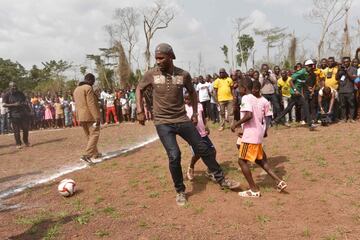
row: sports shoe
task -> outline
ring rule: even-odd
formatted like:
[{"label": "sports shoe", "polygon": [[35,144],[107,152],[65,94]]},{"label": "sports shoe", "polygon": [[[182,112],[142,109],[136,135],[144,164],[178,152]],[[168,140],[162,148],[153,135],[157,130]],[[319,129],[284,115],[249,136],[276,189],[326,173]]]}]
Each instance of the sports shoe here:
[{"label": "sports shoe", "polygon": [[311,124],[309,128],[310,131],[314,131],[317,126],[318,125],[312,124]]},{"label": "sports shoe", "polygon": [[224,129],[224,127],[221,127],[217,130],[219,131],[223,131]]},{"label": "sports shoe", "polygon": [[191,181],[194,179],[194,168],[188,167],[187,174],[186,174],[188,179]]},{"label": "sports shoe", "polygon": [[287,127],[291,127],[290,123],[289,122],[285,122],[284,126],[285,125]]},{"label": "sports shoe", "polygon": [[22,149],[22,145],[17,145],[16,148],[18,149]]},{"label": "sports shoe", "polygon": [[94,155],[93,158],[94,159],[98,159],[103,157],[102,153],[98,153]]},{"label": "sports shoe", "polygon": [[210,180],[214,182],[216,182],[216,179],[213,173],[212,173],[207,170],[206,172],[205,170],[205,176]]},{"label": "sports shoe", "polygon": [[300,122],[301,125],[305,125],[307,123],[303,120],[301,121]]},{"label": "sports shoe", "polygon": [[89,165],[93,165],[94,163],[90,158],[90,157],[84,155],[80,157],[80,160],[83,161]]},{"label": "sports shoe", "polygon": [[355,123],[356,121],[352,119],[350,119],[349,122],[351,123]]},{"label": "sports shoe", "polygon": [[178,194],[177,192],[176,198],[176,202],[178,206],[183,206],[187,203],[186,196],[185,192],[179,192]]},{"label": "sports shoe", "polygon": [[228,189],[235,189],[239,187],[240,187],[240,183],[237,182],[229,179],[224,179],[220,184],[220,185],[223,189],[227,188]]},{"label": "sports shoe", "polygon": [[25,143],[26,148],[27,147],[31,147],[32,145],[28,142],[29,143]]}]

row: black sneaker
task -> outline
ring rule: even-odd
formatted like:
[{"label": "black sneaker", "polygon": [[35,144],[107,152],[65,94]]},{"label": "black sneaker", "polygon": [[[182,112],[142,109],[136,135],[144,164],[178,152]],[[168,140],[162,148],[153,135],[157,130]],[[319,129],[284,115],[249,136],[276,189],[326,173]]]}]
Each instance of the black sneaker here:
[{"label": "black sneaker", "polygon": [[83,161],[89,165],[93,165],[94,163],[91,159],[90,157],[84,155],[80,157],[80,160]]},{"label": "black sneaker", "polygon": [[206,172],[205,170],[205,176],[210,180],[214,182],[216,182],[216,179],[213,173],[212,173],[207,170]]},{"label": "black sneaker", "polygon": [[226,189],[235,189],[240,187],[240,183],[229,179],[224,179],[220,184],[221,188]]},{"label": "black sneaker", "polygon": [[176,202],[178,206],[183,206],[187,203],[186,196],[185,192],[179,192],[181,193],[177,193],[176,198]]}]

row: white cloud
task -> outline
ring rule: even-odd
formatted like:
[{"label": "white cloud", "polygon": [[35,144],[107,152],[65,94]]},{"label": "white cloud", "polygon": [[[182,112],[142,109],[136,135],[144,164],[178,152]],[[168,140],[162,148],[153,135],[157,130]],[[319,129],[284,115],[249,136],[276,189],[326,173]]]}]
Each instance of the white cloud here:
[{"label": "white cloud", "polygon": [[252,22],[252,26],[253,28],[262,29],[266,29],[272,27],[272,25],[267,17],[267,15],[261,11],[256,9],[257,10],[252,11],[249,16],[249,22]]}]

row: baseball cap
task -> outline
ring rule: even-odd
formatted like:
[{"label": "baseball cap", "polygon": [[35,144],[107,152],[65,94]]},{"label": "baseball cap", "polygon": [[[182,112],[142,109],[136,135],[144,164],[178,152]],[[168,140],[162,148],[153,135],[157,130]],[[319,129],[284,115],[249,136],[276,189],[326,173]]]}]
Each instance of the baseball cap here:
[{"label": "baseball cap", "polygon": [[160,43],[160,45],[159,43],[155,49],[155,53],[163,53],[169,55],[173,56],[172,57],[172,59],[176,59],[175,55],[172,48],[169,44],[165,43]]},{"label": "baseball cap", "polygon": [[309,59],[310,60],[306,60],[304,65],[306,66],[311,65],[315,64],[314,63],[313,60]]}]

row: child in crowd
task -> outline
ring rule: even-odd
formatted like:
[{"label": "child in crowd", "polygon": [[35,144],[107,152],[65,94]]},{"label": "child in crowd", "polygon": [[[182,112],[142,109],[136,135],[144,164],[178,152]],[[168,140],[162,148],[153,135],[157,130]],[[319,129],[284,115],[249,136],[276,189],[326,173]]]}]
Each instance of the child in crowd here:
[{"label": "child in crowd", "polygon": [[55,114],[56,127],[61,128],[64,126],[64,108],[62,104],[60,103],[60,99],[61,98],[57,97],[54,104]]},{"label": "child in crowd", "polygon": [[65,122],[65,127],[72,127],[72,115],[71,106],[69,101],[66,97],[63,101],[64,114]]},{"label": "child in crowd", "polygon": [[263,138],[267,136],[267,129],[271,120],[270,103],[260,94],[261,84],[257,81],[252,82],[251,80],[245,79],[242,83],[248,92],[252,89],[252,94],[245,95],[242,99],[241,110],[240,110],[243,114],[242,118],[231,126],[231,130],[234,132],[236,128],[242,125],[243,130],[243,134],[240,146],[238,163],[251,189],[245,191],[239,192],[239,196],[244,197],[260,197],[260,192],[259,188],[254,181],[249,167],[248,162],[256,163],[268,173],[277,183],[277,190],[280,192],[286,188],[287,184],[282,180],[270,169],[265,152],[263,150],[262,146]]},{"label": "child in crowd", "polygon": [[[196,128],[202,138],[202,140],[214,150],[216,156],[216,150],[213,144],[208,136],[210,134],[210,130],[209,129],[206,125],[206,120],[202,104],[198,102],[198,110],[197,108],[198,116],[198,122],[196,126]],[[194,167],[196,163],[200,158],[201,157],[194,154],[194,151],[191,147],[192,153],[193,155],[189,166],[187,172],[187,177],[190,181],[194,179]],[[191,104],[192,104],[190,98],[188,94],[185,94],[184,98],[185,104],[185,109],[188,117],[191,119],[191,116],[193,116],[193,108]],[[211,180],[215,181],[215,179],[209,171],[206,171],[206,176],[210,178]]]},{"label": "child in crowd", "polygon": [[44,117],[46,125],[47,128],[51,128],[52,127],[53,117],[51,108],[51,104],[48,102],[46,102],[45,105],[45,112]]}]

